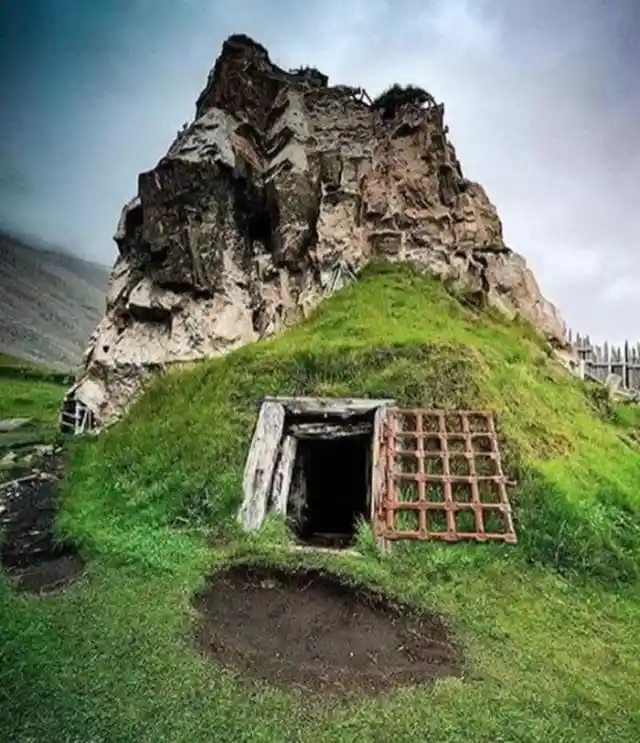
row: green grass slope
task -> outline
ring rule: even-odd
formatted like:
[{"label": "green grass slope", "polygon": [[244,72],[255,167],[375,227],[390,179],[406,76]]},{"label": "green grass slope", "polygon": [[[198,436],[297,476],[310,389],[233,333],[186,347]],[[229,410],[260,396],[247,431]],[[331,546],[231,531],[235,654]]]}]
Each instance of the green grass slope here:
[{"label": "green grass slope", "polygon": [[[43,366],[9,356],[0,354],[0,420],[14,418],[31,418],[31,424],[14,432],[0,432],[0,461],[9,450],[26,451],[31,445],[49,443],[57,437],[59,411],[64,394],[71,383],[72,377]],[[0,481],[5,473],[13,468],[0,465]]]},{"label": "green grass slope", "polygon": [[[0,695],[0,737],[16,740],[193,741],[413,741],[531,743],[538,741],[635,741],[640,739],[640,598],[639,594],[640,522],[638,415],[633,407],[620,411],[559,368],[531,329],[455,299],[444,287],[405,268],[370,268],[358,283],[326,301],[305,323],[275,338],[157,380],[124,420],[103,436],[74,444],[59,526],[93,559],[88,580],[47,601],[17,597],[0,581]],[[389,557],[375,554],[369,529],[362,527],[359,540],[364,557],[293,554],[285,525],[271,518],[257,535],[240,535],[235,524],[243,462],[260,398],[268,394],[393,397],[405,405],[452,408],[492,408],[498,413],[507,466],[519,483],[513,495],[519,538],[518,546],[399,544]],[[372,583],[411,603],[445,612],[469,653],[469,672],[466,678],[396,692],[383,699],[313,706],[297,696],[248,685],[230,672],[210,665],[192,648],[189,601],[211,570],[232,560],[323,565],[353,579]]]}]

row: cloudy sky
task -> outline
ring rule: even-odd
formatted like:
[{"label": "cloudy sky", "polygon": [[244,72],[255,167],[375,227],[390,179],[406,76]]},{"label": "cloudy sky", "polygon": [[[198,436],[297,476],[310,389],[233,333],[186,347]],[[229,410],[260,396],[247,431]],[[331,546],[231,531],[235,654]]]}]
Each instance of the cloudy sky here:
[{"label": "cloudy sky", "polygon": [[558,304],[570,325],[603,340],[640,339],[640,137],[640,2],[634,0],[238,0],[107,0],[0,0],[0,226],[54,242],[91,259],[110,264],[116,255],[112,237],[122,204],[135,193],[138,172],[151,168],[165,152],[179,126],[193,116],[194,104],[226,35],[243,31],[267,46],[274,61],[286,67],[317,65],[335,82],[364,86],[372,96],[393,82],[417,83],[445,102],[447,123],[466,175],[483,183],[502,216],[507,243],[526,256],[547,295]]}]

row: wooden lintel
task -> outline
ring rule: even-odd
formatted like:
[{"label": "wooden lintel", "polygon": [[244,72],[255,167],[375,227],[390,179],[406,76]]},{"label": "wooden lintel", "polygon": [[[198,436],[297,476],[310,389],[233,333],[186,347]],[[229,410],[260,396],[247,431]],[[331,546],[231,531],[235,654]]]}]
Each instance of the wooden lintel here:
[{"label": "wooden lintel", "polygon": [[296,415],[325,415],[346,416],[368,412],[382,406],[390,406],[395,404],[395,400],[384,399],[332,398],[299,397],[266,397],[262,402],[275,402],[284,406],[287,413]]},{"label": "wooden lintel", "polygon": [[333,439],[357,436],[371,434],[373,431],[373,424],[367,421],[358,423],[338,423],[334,422],[294,423],[287,428],[287,433],[297,438],[308,438]]}]

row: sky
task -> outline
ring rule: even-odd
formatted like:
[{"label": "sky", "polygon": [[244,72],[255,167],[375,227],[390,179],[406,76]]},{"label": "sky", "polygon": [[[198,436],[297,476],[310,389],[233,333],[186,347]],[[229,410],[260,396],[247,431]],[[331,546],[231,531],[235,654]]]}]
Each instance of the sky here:
[{"label": "sky", "polygon": [[394,82],[419,84],[446,105],[446,122],[466,176],[482,183],[502,218],[506,243],[526,257],[546,296],[558,305],[569,326],[600,341],[640,340],[640,183],[640,2],[634,0],[236,0],[107,0],[0,0],[0,227],[49,241],[90,260],[112,264],[117,252],[112,238],[122,205],[136,193],[138,173],[154,167],[183,123],[193,118],[195,103],[227,35],[244,32],[267,47],[273,60],[284,67],[315,66],[330,76],[331,83],[363,86],[372,97]]}]

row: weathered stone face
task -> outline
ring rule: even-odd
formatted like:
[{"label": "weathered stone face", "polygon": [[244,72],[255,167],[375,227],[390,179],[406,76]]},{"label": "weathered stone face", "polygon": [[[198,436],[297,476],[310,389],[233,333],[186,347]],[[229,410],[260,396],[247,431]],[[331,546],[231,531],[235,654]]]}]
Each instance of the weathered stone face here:
[{"label": "weathered stone face", "polygon": [[287,73],[272,64],[265,49],[242,35],[227,40],[196,106],[196,120],[181,133],[154,169],[139,176],[138,195],[124,207],[115,236],[120,254],[112,273],[106,313],[91,339],[83,371],[71,392],[105,424],[115,420],[139,393],[148,377],[168,364],[217,356],[269,334],[296,320],[376,257],[410,262],[435,275],[460,282],[483,293],[497,307],[530,320],[555,345],[564,346],[566,330],[557,310],[543,297],[523,258],[504,245],[500,218],[481,186],[465,179],[443,123],[443,105],[406,103],[391,111],[372,108],[343,86],[329,87],[327,78],[313,69]]}]

